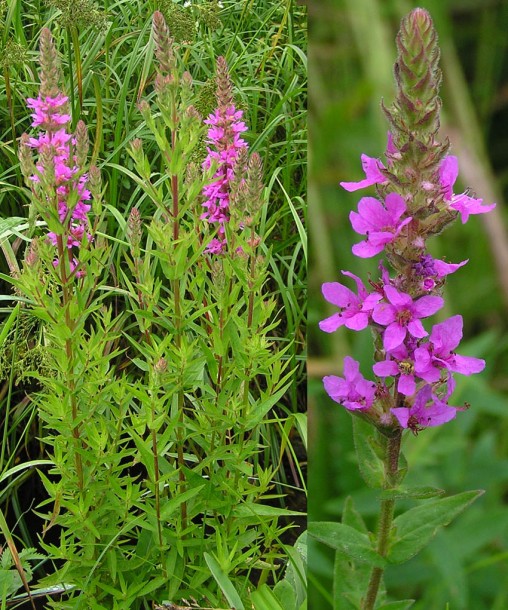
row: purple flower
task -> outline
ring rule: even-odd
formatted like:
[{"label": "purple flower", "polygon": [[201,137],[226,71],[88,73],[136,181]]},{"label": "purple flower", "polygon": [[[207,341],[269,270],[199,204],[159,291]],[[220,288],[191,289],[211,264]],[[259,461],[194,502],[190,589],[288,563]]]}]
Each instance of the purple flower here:
[{"label": "purple flower", "polygon": [[421,284],[422,290],[429,292],[435,288],[437,279],[437,282],[447,275],[453,273],[468,262],[469,258],[457,264],[449,263],[435,259],[429,254],[425,254],[420,257],[420,260],[412,265],[415,275],[423,278]]},{"label": "purple flower", "polygon": [[459,344],[462,337],[463,322],[462,316],[456,315],[434,326],[429,337],[429,343],[419,347],[415,351],[415,370],[421,378],[428,382],[435,382],[439,380],[441,375],[441,369],[446,369],[451,372],[457,372],[468,376],[482,371],[485,367],[485,361],[477,358],[458,355],[454,351]]},{"label": "purple flower", "polygon": [[358,233],[367,236],[366,240],[354,245],[352,250],[355,255],[365,259],[374,256],[383,250],[385,245],[394,241],[404,227],[411,221],[413,217],[408,217],[400,222],[400,218],[406,211],[406,205],[403,198],[395,193],[390,193],[385,199],[385,206],[375,198],[369,197],[362,198],[358,205],[358,212],[350,212],[350,220],[354,230]]},{"label": "purple flower", "polygon": [[323,381],[325,389],[329,396],[335,401],[341,404],[349,410],[367,410],[372,404],[374,400],[376,387],[374,383],[367,380],[363,377],[359,371],[359,363],[352,358],[348,356],[344,358],[344,378],[333,376],[328,376],[324,377]]},{"label": "purple flower", "polygon": [[237,109],[231,104],[226,106],[221,106],[203,122],[210,126],[207,134],[209,143],[208,154],[203,164],[203,169],[208,169],[214,165],[217,167],[211,183],[205,185],[202,191],[205,199],[201,206],[205,209],[200,218],[214,224],[218,224],[218,236],[207,246],[206,253],[218,254],[224,251],[226,243],[225,234],[225,226],[229,221],[229,211],[231,184],[234,178],[238,157],[241,149],[247,147],[246,141],[241,138],[240,134],[248,129],[242,120],[243,111]]},{"label": "purple flower", "polygon": [[442,307],[444,303],[443,298],[436,296],[424,296],[413,302],[410,295],[399,292],[392,286],[386,285],[384,290],[388,303],[379,303],[374,308],[372,317],[375,322],[387,327],[383,336],[383,344],[386,351],[392,351],[404,342],[407,332],[415,338],[421,338],[428,335],[419,319],[432,315]]},{"label": "purple flower", "polygon": [[362,153],[361,160],[363,169],[367,179],[357,182],[340,182],[340,185],[349,192],[351,192],[376,184],[387,182],[387,178],[383,174],[381,170],[385,168],[381,161],[378,159],[370,157]]},{"label": "purple flower", "polygon": [[496,204],[482,205],[483,200],[470,197],[465,193],[458,195],[453,194],[453,186],[458,176],[458,159],[454,156],[448,156],[443,159],[439,168],[439,176],[441,184],[444,190],[444,198],[448,201],[451,208],[460,212],[462,223],[466,223],[470,214],[480,214],[489,212],[496,207]]},{"label": "purple flower", "polygon": [[406,396],[410,396],[414,394],[416,389],[416,384],[414,372],[414,359],[409,353],[407,348],[402,344],[387,354],[387,359],[383,361],[375,363],[373,367],[374,373],[379,377],[394,377],[399,376],[397,387],[398,392]]},{"label": "purple flower", "polygon": [[343,325],[352,330],[361,330],[367,327],[373,307],[383,298],[379,293],[373,293],[369,294],[360,278],[350,272],[342,271],[342,274],[354,279],[358,288],[358,295],[345,286],[337,282],[323,283],[322,290],[324,296],[327,301],[339,307],[341,311],[332,315],[319,323],[320,329],[326,332],[333,332]]},{"label": "purple flower", "polygon": [[43,98],[39,95],[37,99],[27,98],[27,106],[35,111],[31,116],[33,120],[32,125],[34,127],[42,126],[49,130],[54,129],[58,129],[59,126],[64,125],[70,122],[71,116],[64,111],[67,107],[68,97],[61,93],[54,97],[48,97]]},{"label": "purple flower", "polygon": [[[391,413],[395,416],[402,428],[410,428],[415,434],[422,428],[441,425],[455,418],[457,409],[450,406],[432,393],[432,386],[426,385],[417,393],[412,407],[399,407],[390,409]],[[430,406],[426,407],[430,400],[431,402]]]}]

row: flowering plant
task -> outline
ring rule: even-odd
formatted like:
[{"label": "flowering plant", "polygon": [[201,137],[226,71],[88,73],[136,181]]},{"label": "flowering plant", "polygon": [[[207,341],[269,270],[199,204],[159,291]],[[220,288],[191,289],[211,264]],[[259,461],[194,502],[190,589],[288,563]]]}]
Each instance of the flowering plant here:
[{"label": "flowering plant", "polygon": [[[457,158],[448,154],[449,142],[438,141],[440,100],[438,94],[441,77],[436,33],[429,14],[424,9],[415,9],[403,20],[397,39],[398,55],[394,70],[397,86],[397,96],[392,107],[382,106],[390,125],[384,163],[378,159],[361,155],[365,179],[355,182],[342,182],[341,187],[351,192],[375,185],[377,197],[364,196],[349,217],[354,231],[364,238],[351,249],[358,258],[370,258],[383,253],[383,259],[379,263],[380,278],[376,282],[369,279],[370,291],[356,274],[341,272],[356,281],[356,293],[343,283],[331,282],[323,284],[323,296],[339,310],[319,324],[322,331],[330,333],[343,326],[355,332],[371,328],[374,344],[373,381],[361,375],[359,362],[348,356],[344,359],[344,376],[327,375],[322,382],[329,396],[353,414],[355,441],[361,474],[370,487],[382,490],[380,518],[376,535],[368,535],[365,525],[350,503],[345,509],[343,523],[314,523],[310,529],[313,536],[337,550],[335,577],[351,584],[351,590],[345,593],[352,607],[364,610],[383,607],[382,575],[386,565],[406,561],[424,547],[440,526],[446,525],[482,492],[467,492],[451,497],[431,500],[394,518],[396,497],[426,499],[441,495],[439,490],[403,487],[402,483],[407,470],[400,450],[403,431],[409,429],[416,435],[427,428],[447,423],[468,406],[453,406],[448,403],[455,387],[454,374],[472,375],[485,369],[485,361],[455,353],[462,337],[463,319],[458,314],[434,325],[428,332],[427,319],[444,307],[442,292],[446,276],[455,272],[469,261],[453,263],[435,259],[427,250],[427,239],[440,233],[459,216],[464,224],[473,215],[486,213],[496,207],[466,193],[454,194],[453,189],[458,173]],[[349,569],[357,562],[370,564],[371,572],[353,584]],[[396,606],[405,609],[412,604],[411,599]]]}]

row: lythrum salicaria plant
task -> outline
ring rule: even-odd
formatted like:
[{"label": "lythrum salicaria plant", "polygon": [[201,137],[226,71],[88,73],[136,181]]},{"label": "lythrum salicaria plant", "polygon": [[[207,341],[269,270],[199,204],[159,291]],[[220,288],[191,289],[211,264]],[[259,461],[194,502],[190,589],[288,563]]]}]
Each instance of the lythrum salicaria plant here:
[{"label": "lythrum salicaria plant", "polygon": [[[484,360],[459,354],[464,320],[457,314],[431,326],[429,319],[444,306],[443,287],[446,278],[469,261],[453,263],[435,259],[427,250],[428,239],[439,234],[459,217],[464,224],[471,215],[486,213],[495,207],[465,193],[455,194],[453,189],[458,173],[457,157],[448,154],[449,141],[439,141],[440,80],[438,39],[429,13],[417,8],[403,19],[397,38],[398,55],[394,70],[398,94],[391,108],[382,106],[390,126],[384,161],[362,155],[364,180],[340,183],[349,193],[375,185],[377,196],[364,196],[349,216],[353,229],[362,239],[351,248],[358,258],[384,257],[379,263],[380,279],[369,279],[369,286],[351,272],[343,270],[344,281],[323,284],[323,297],[339,310],[319,324],[322,331],[333,332],[342,327],[355,331],[371,330],[374,346],[372,373],[364,378],[358,362],[348,355],[344,360],[342,376],[326,376],[323,381],[327,394],[353,415],[355,444],[361,474],[369,487],[379,490],[380,514],[376,532],[371,534],[349,498],[345,505],[342,523],[311,523],[312,535],[336,549],[334,586],[337,608],[409,608],[414,600],[389,603],[382,583],[385,567],[407,561],[423,548],[441,526],[447,525],[483,492],[471,491],[440,499],[441,490],[403,486],[407,467],[400,446],[404,434],[425,434],[425,429],[451,421],[467,407],[450,404],[455,385],[454,374],[471,375],[484,370]],[[396,499],[400,497],[426,501],[396,516]]]},{"label": "lythrum salicaria plant", "polygon": [[[290,360],[273,340],[275,301],[265,293],[268,262],[259,226],[266,197],[259,154],[248,155],[241,112],[235,107],[232,81],[224,58],[217,58],[217,108],[206,120],[195,110],[194,80],[185,70],[161,12],[155,12],[150,47],[155,49],[155,90],[139,104],[140,137],[131,141],[129,151],[138,175],[123,165],[115,167],[138,184],[124,219],[113,201],[103,202],[99,169],[88,166],[88,135],[83,121],[71,132],[71,110],[63,86],[59,58],[49,29],[42,30],[40,43],[41,91],[26,103],[32,114],[31,133],[20,138],[20,162],[31,201],[31,236],[22,271],[11,279],[23,315],[32,318],[46,357],[44,370],[29,373],[40,384],[32,396],[44,426],[43,442],[53,467],[40,473],[48,497],[37,510],[45,522],[40,543],[56,571],[38,584],[58,587],[63,599],[51,601],[51,608],[82,609],[181,607],[189,599],[203,607],[252,607],[254,583],[279,578],[284,554],[280,536],[288,526],[278,521],[293,514],[282,507],[283,488],[275,488],[281,456],[271,446],[273,420],[289,435],[294,421],[271,413],[291,385]],[[119,223],[110,239],[106,226]]]}]

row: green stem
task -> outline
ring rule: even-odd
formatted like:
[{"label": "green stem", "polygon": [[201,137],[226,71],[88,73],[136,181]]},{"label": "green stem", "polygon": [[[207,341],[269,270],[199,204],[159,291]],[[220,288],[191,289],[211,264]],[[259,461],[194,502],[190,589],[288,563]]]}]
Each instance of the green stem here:
[{"label": "green stem", "polygon": [[[396,435],[388,439],[386,443],[385,466],[385,480],[384,489],[391,489],[396,488],[402,432],[400,429]],[[388,550],[390,533],[394,515],[395,501],[392,497],[381,501],[381,506],[378,533],[377,552],[382,557],[386,557]],[[374,608],[384,570],[384,568],[374,567],[371,573],[366,595],[362,603],[361,610],[373,610]]]},{"label": "green stem", "polygon": [[[79,491],[82,492],[84,488],[84,480],[81,456],[79,450],[81,445],[79,424],[76,423],[78,418],[78,408],[75,393],[74,364],[72,344],[72,338],[66,338],[65,344],[67,367],[67,386],[70,392],[72,424],[72,434],[75,440],[75,462]],[[69,308],[71,297],[69,290],[69,279],[67,275],[65,256],[70,253],[67,248],[64,248],[62,236],[58,234],[57,239],[57,245],[60,264],[63,299],[63,305],[65,313],[65,323],[72,337],[74,329],[74,322],[71,318]]]},{"label": "green stem", "polygon": [[[184,420],[184,393],[182,387],[182,382],[178,390],[178,403],[179,425],[177,429],[177,456],[179,472],[180,493],[184,493],[186,489],[186,480],[184,470],[183,432]],[[179,199],[178,178],[178,174],[171,174],[171,181],[173,229],[174,248],[178,248],[179,230]],[[173,281],[173,288],[175,303],[175,342],[177,349],[181,349],[181,329],[182,325],[180,280],[177,276]],[[176,100],[173,93],[172,104],[172,121],[171,142],[172,154],[176,155],[178,117]],[[187,506],[186,502],[182,502],[181,507],[181,519],[184,531],[187,526]]]},{"label": "green stem", "polygon": [[[151,405],[151,420],[152,418],[151,426],[152,448],[154,463],[154,481],[155,503],[157,523],[159,543],[159,545],[161,556],[161,564],[164,576],[166,576],[165,567],[163,547],[163,542],[160,507],[160,477],[158,453],[157,438],[157,432],[153,426],[156,418],[156,409],[155,400],[152,394]],[[155,392],[155,388],[153,388],[151,392]]]}]

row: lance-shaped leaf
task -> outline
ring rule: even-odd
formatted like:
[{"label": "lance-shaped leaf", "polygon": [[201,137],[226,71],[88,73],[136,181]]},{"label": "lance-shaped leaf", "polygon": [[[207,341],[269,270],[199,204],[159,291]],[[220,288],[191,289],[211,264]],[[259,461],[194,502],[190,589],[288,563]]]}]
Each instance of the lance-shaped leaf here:
[{"label": "lance-shaped leaf", "polygon": [[316,539],[336,550],[340,551],[353,560],[367,563],[372,566],[379,567],[384,567],[387,561],[375,551],[368,536],[345,524],[336,522],[317,522],[309,524],[309,534]]},{"label": "lance-shaped leaf", "polygon": [[403,563],[415,555],[428,544],[440,527],[446,526],[470,504],[485,492],[482,490],[476,490],[462,493],[449,497],[427,502],[404,513],[395,519],[393,526],[396,536],[389,549],[388,558],[389,563]]},{"label": "lance-shaped leaf", "polygon": [[384,481],[384,464],[380,456],[380,452],[376,446],[375,430],[372,425],[354,416],[353,421],[353,429],[354,441],[360,472],[367,485],[372,488],[382,488]]}]

